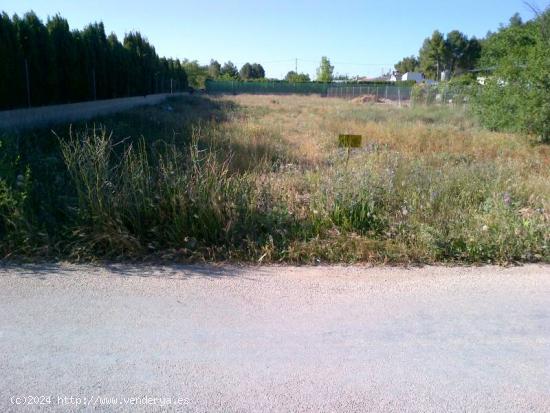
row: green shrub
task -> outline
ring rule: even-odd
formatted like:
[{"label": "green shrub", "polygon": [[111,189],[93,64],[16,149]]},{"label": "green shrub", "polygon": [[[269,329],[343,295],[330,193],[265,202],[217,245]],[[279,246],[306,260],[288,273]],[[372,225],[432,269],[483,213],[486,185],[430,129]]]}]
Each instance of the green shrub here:
[{"label": "green shrub", "polygon": [[509,50],[496,63],[496,69],[487,80],[485,87],[479,88],[474,100],[474,109],[477,113],[483,125],[493,130],[518,131],[524,132],[537,136],[542,142],[550,142],[550,10],[544,13],[533,22],[524,26],[509,28],[496,35],[505,38],[513,38],[517,37],[529,39],[526,45],[526,40],[513,42],[509,39]]}]

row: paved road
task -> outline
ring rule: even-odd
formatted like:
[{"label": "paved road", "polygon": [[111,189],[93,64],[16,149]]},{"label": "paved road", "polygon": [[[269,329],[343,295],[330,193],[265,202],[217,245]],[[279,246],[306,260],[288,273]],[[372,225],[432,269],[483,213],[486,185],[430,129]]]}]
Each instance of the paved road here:
[{"label": "paved road", "polygon": [[36,406],[22,406],[25,396],[44,396],[36,401],[49,411],[274,411],[348,412],[353,411],[550,411],[550,267],[536,265],[512,268],[455,268],[427,267],[416,269],[345,267],[294,268],[290,267],[171,267],[46,265],[38,266],[0,267],[0,411],[34,411]]}]

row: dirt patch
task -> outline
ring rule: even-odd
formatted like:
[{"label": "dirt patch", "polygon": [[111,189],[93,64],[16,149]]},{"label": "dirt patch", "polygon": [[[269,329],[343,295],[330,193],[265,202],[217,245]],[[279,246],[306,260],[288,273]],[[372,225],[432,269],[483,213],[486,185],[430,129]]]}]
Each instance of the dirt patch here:
[{"label": "dirt patch", "polygon": [[368,94],[352,99],[353,104],[354,103],[380,103],[383,101],[375,95],[369,94]]},{"label": "dirt patch", "polygon": [[395,102],[389,99],[383,98],[372,94],[368,94],[366,95],[360,96],[356,98],[352,99],[352,102],[362,104],[369,103],[390,104],[394,104]]}]

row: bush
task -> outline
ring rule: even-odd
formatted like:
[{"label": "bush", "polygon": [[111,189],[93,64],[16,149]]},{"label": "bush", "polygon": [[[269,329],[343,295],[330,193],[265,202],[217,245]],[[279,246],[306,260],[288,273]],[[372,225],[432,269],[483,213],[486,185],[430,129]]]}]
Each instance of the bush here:
[{"label": "bush", "polygon": [[492,130],[519,131],[535,135],[543,142],[550,142],[550,11],[546,11],[533,24],[524,26],[521,30],[533,40],[530,46],[521,46],[521,52],[512,50],[498,61],[496,70],[487,81],[485,86],[479,89],[474,101],[474,109],[479,116],[481,123]]}]

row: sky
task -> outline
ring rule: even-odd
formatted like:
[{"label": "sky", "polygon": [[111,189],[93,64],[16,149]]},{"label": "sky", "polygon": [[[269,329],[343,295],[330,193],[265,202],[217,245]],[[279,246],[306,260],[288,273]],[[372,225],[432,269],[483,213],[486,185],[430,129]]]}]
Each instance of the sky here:
[{"label": "sky", "polygon": [[[446,33],[456,28],[469,36],[484,37],[489,30],[495,31],[517,11],[525,21],[534,15],[522,0],[464,0],[456,1],[434,0],[413,1],[397,0],[343,0],[339,1],[281,0],[233,0],[229,1],[209,0],[162,0],[150,1],[128,0],[46,0],[1,0],[0,9],[10,14],[22,14],[32,9],[44,20],[58,13],[67,19],[71,27],[80,29],[90,22],[103,21],[107,32],[115,32],[121,40],[128,31],[139,30],[155,47],[160,56],[194,60],[206,65],[213,58],[223,63],[230,60],[240,68],[246,62],[263,64],[267,77],[282,78],[290,70],[294,70],[297,62],[298,71],[310,74],[313,78],[322,56],[327,56],[335,67],[335,73],[352,76],[376,76],[391,69],[402,57],[417,54],[424,39],[436,29]],[[548,4],[548,0],[531,0],[532,4],[542,8]]]}]

